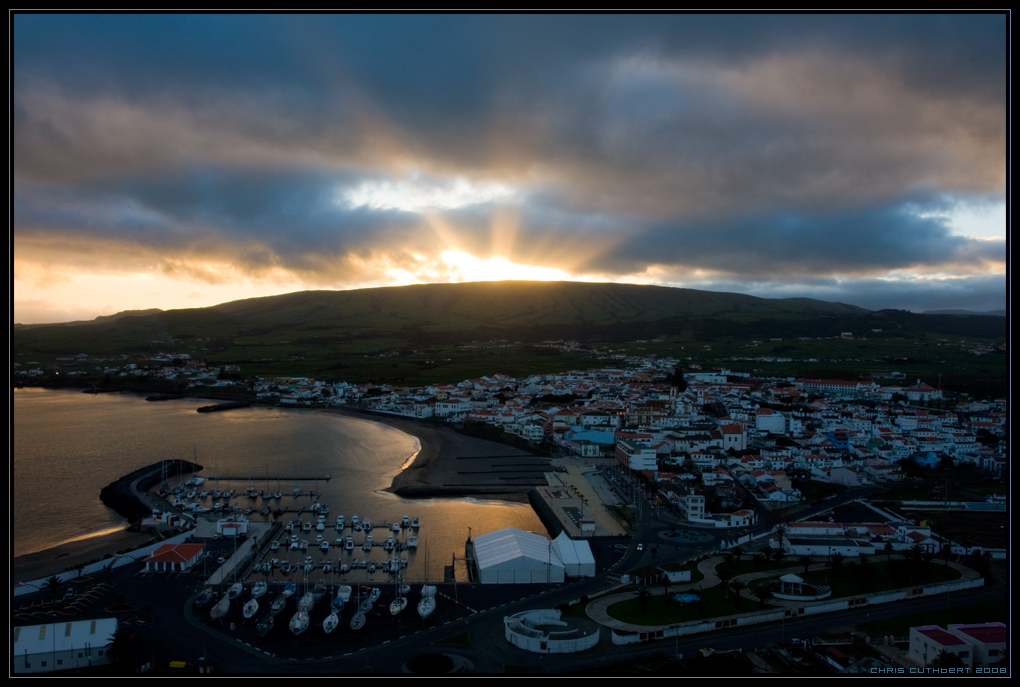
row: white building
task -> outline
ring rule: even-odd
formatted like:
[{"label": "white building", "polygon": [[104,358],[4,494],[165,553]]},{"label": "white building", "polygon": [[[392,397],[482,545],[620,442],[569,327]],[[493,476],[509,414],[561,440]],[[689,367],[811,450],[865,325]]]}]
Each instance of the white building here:
[{"label": "white building", "polygon": [[16,627],[12,628],[12,664],[14,674],[41,673],[84,667],[109,664],[109,647],[118,628],[117,618],[100,619]]},{"label": "white building", "polygon": [[483,584],[500,584],[559,583],[565,580],[565,564],[551,541],[542,536],[513,528],[506,528],[475,537],[473,541],[476,567],[479,581]]}]

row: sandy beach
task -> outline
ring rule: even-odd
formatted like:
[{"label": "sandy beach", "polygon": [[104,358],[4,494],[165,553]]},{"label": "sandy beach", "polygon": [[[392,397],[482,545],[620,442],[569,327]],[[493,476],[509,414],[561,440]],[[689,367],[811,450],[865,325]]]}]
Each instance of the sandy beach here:
[{"label": "sandy beach", "polygon": [[11,562],[11,584],[15,586],[20,582],[28,582],[49,577],[95,560],[104,558],[108,554],[113,555],[120,551],[136,549],[146,545],[153,539],[151,534],[123,530],[107,535],[79,540],[36,552],[13,558]]}]

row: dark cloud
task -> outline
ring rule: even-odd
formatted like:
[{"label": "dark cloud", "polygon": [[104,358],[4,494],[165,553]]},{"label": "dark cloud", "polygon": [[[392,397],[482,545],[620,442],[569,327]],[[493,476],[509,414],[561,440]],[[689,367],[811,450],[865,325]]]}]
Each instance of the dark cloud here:
[{"label": "dark cloud", "polygon": [[809,297],[821,300],[846,303],[873,310],[898,309],[916,312],[938,309],[969,309],[978,313],[1007,308],[1007,286],[1005,275],[979,275],[966,277],[911,279],[861,279],[849,280],[834,278],[824,278],[756,283],[723,280],[704,283],[698,287],[714,291],[739,292],[767,298]]},{"label": "dark cloud", "polygon": [[622,272],[633,272],[637,266],[652,263],[686,266],[743,275],[750,279],[760,276],[788,274],[863,274],[922,266],[971,264],[977,267],[984,262],[1005,262],[1005,242],[982,241],[952,234],[944,218],[917,216],[917,205],[900,203],[892,206],[835,214],[810,214],[793,211],[729,223],[690,225],[660,224],[638,233],[625,243],[600,266]]},{"label": "dark cloud", "polygon": [[[125,245],[124,255],[167,253],[166,270],[191,270],[205,256],[237,265],[241,271],[291,270],[319,283],[381,275],[452,248],[585,274],[626,275],[655,270],[773,284],[837,274],[865,278],[895,269],[979,271],[1005,261],[1003,244],[962,238],[934,215],[947,197],[999,199],[1006,191],[1007,15],[540,15],[14,15],[12,20],[14,232],[24,245],[56,245],[49,238]],[[382,209],[337,202],[346,188],[409,179],[438,186],[456,178],[515,187],[518,197],[450,209]]]}]

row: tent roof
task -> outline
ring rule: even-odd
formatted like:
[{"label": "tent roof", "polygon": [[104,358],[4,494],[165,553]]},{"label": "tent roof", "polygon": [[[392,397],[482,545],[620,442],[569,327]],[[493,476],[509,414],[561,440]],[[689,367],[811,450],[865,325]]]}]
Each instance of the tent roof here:
[{"label": "tent roof", "polygon": [[540,535],[509,527],[489,533],[474,538],[475,555],[480,569],[506,566],[514,562],[547,565],[551,564],[562,569],[563,563],[559,554],[554,550],[549,540]]},{"label": "tent roof", "polygon": [[570,539],[565,530],[553,541],[565,565],[594,565],[595,561],[589,545],[587,541],[577,541]]}]

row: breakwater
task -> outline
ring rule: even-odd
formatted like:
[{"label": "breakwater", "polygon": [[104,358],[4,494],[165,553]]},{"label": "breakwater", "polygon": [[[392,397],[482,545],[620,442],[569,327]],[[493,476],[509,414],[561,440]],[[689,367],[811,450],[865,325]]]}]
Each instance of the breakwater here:
[{"label": "breakwater", "polygon": [[250,406],[252,402],[246,401],[232,401],[208,406],[204,406],[197,408],[197,412],[202,413],[217,412],[235,409],[246,408]]},{"label": "breakwater", "polygon": [[202,470],[202,466],[185,460],[174,459],[153,464],[134,471],[122,477],[103,488],[100,493],[100,498],[103,503],[133,523],[149,515],[151,511],[141,500],[138,495],[140,491],[146,491],[166,477],[189,474]]}]

